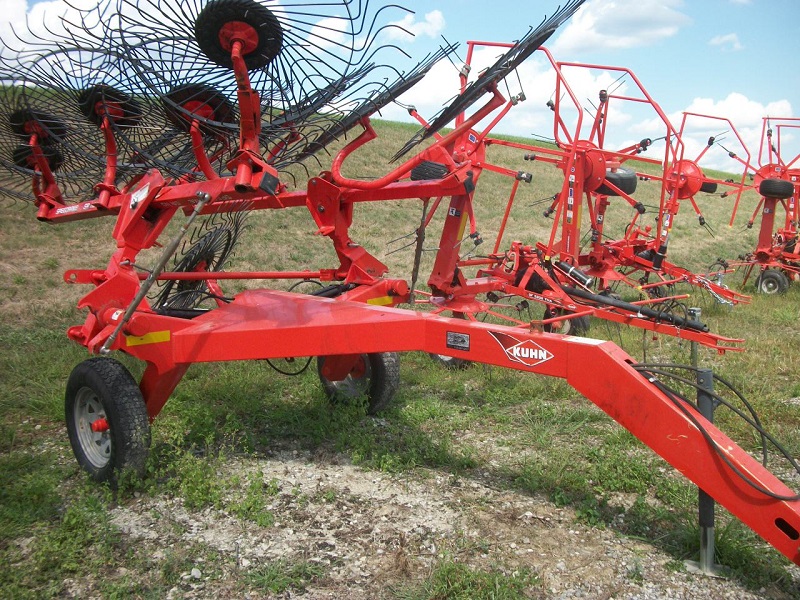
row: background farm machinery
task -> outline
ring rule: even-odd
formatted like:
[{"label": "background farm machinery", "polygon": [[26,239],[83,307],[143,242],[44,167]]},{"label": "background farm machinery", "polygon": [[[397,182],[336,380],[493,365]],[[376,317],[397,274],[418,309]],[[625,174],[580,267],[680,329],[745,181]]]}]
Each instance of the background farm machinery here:
[{"label": "background farm machinery", "polygon": [[[522,97],[505,98],[498,86],[581,6],[573,1],[522,38],[473,81],[394,156],[400,164],[378,180],[364,180],[344,175],[345,160],[376,137],[369,117],[419,80],[435,62],[454,51],[450,45],[387,84],[375,78],[388,69],[371,62],[380,52],[378,14],[365,4],[341,22],[352,37],[370,31],[366,44],[349,43],[347,57],[330,51],[312,24],[330,15],[242,0],[215,0],[172,12],[168,4],[106,6],[84,13],[76,31],[52,47],[44,40],[24,40],[26,48],[4,67],[5,167],[31,182],[39,220],[55,223],[105,216],[115,217],[115,251],[105,269],[69,269],[65,281],[95,286],[78,304],[89,313],[84,323],[69,330],[69,337],[97,355],[76,366],[67,383],[65,407],[68,432],[78,463],[97,480],[113,480],[122,469],[143,470],[149,444],[149,426],[193,362],[296,359],[316,355],[320,380],[332,400],[366,395],[371,413],[388,405],[399,382],[399,352],[417,351],[563,378],[716,499],[794,562],[800,564],[800,502],[792,491],[718,429],[669,383],[677,377],[661,365],[638,364],[612,343],[545,332],[580,317],[596,316],[727,350],[741,342],[709,333],[703,323],[660,308],[671,297],[629,302],[593,290],[576,244],[580,224],[574,214],[585,196],[593,224],[598,224],[601,185],[623,197],[639,212],[615,169],[638,150],[604,151],[602,103],[587,143],[574,134],[547,156],[565,172],[563,192],[554,208],[557,226],[548,244],[513,243],[501,253],[502,228],[488,257],[463,257],[466,239],[479,240],[473,209],[474,194],[483,168],[514,173],[484,162],[489,132]],[[249,211],[307,209],[319,233],[330,240],[339,264],[305,271],[221,271]],[[409,199],[423,205],[411,281],[387,278],[387,267],[350,237],[359,203]],[[676,176],[665,176],[657,232],[634,256],[653,249],[649,273],[661,271],[676,196],[691,198],[702,178],[679,151],[679,141],[666,152]],[[449,197],[434,263],[424,293],[415,289],[428,214]],[[327,147],[358,126],[361,130],[304,189],[290,190],[284,179],[293,167],[318,158]],[[310,295],[256,288],[228,297],[225,280],[318,280],[322,285]],[[182,258],[172,260],[192,222],[205,215],[217,218],[199,232]],[[147,364],[139,383],[108,353],[122,351]],[[529,301],[547,306],[544,320],[520,318]],[[157,247],[163,248],[152,267],[141,264],[141,255]],[[402,304],[430,306],[430,312],[398,308]],[[737,301],[743,299],[721,287],[716,294]],[[11,184],[6,192],[22,197],[21,184]],[[466,267],[479,267],[475,277],[465,276]],[[556,118],[556,136],[568,129]],[[488,98],[476,111],[467,112],[482,97]],[[517,172],[514,185],[528,177]],[[582,109],[576,104],[580,133]]]},{"label": "background farm machinery", "polygon": [[[762,121],[761,140],[756,164],[752,163],[749,155],[741,157],[732,152],[731,157],[737,160],[744,166],[744,172],[750,174],[753,183],[742,186],[746,189],[756,189],[761,199],[746,224],[747,229],[753,228],[757,222],[758,236],[755,250],[739,256],[737,260],[730,261],[725,265],[743,268],[745,284],[755,272],[755,286],[759,292],[768,294],[785,292],[792,281],[800,278],[800,249],[797,245],[798,231],[798,201],[800,197],[800,152],[792,151],[791,134],[800,128],[800,118],[773,118],[765,117]],[[736,218],[735,208],[730,222]]]}]

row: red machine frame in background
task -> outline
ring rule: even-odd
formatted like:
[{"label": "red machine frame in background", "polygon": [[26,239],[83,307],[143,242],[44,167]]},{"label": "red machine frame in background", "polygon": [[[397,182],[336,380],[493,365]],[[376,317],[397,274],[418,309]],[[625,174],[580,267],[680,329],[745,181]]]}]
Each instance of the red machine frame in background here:
[{"label": "red machine frame in background", "polygon": [[[733,267],[740,267],[744,269],[743,285],[747,282],[757,268],[757,274],[755,283],[757,291],[768,294],[785,292],[791,282],[800,279],[800,245],[798,241],[798,203],[800,199],[800,152],[790,159],[784,158],[781,152],[781,130],[800,130],[800,118],[775,118],[765,117],[762,121],[762,129],[757,166],[751,164],[749,155],[746,159],[731,155],[743,164],[745,171],[753,172],[753,184],[743,188],[757,190],[761,198],[747,224],[747,228],[751,228],[759,221],[757,242],[755,250],[726,263]],[[783,210],[784,217],[781,223],[778,219],[777,212],[779,207]],[[735,220],[735,208],[730,221]]]}]

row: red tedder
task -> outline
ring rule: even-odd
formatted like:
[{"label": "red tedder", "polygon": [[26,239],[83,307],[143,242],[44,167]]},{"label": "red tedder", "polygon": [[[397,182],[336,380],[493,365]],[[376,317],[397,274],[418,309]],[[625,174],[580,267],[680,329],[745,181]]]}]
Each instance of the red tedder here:
[{"label": "red tedder", "polygon": [[[800,152],[791,152],[784,141],[783,148],[781,137],[788,141],[800,128],[800,118],[766,118],[762,122],[761,142],[756,166],[751,164],[749,155],[745,158],[731,155],[744,165],[745,172],[752,172],[753,183],[742,189],[755,189],[761,197],[746,227],[751,228],[759,221],[756,249],[727,264],[733,267],[744,267],[744,285],[756,270],[755,286],[760,293],[769,294],[786,292],[791,282],[800,278],[800,247],[798,243],[798,202],[800,198]],[[737,204],[731,218],[731,224],[735,217]],[[780,220],[779,212],[784,216]]]},{"label": "red tedder", "polygon": [[[656,311],[664,313],[676,298],[672,291],[676,284],[687,284],[708,292],[719,302],[730,305],[749,301],[748,297],[727,288],[706,275],[696,274],[665,260],[670,237],[681,202],[690,201],[703,227],[707,225],[695,200],[697,193],[713,193],[719,185],[735,185],[706,177],[698,164],[714,140],[695,157],[689,158],[683,139],[687,117],[702,117],[698,115],[685,115],[679,130],[675,128],[635,75],[627,68],[555,61],[546,49],[542,49],[554,69],[556,85],[554,94],[548,105],[554,114],[554,147],[529,145],[488,138],[486,143],[508,146],[526,151],[524,158],[553,164],[564,173],[563,185],[544,214],[554,218],[549,241],[538,246],[545,256],[556,256],[576,274],[580,267],[581,277],[606,294],[621,283],[643,292]],[[648,137],[621,149],[609,149],[606,139],[608,126],[614,119],[612,108],[625,103],[651,107],[650,118],[663,128],[664,159],[648,158],[642,154],[655,143]],[[612,90],[602,89],[592,118],[584,123],[584,110],[569,82],[593,71],[616,77]],[[633,197],[640,179],[661,181],[661,191],[655,226],[642,224],[647,207]],[[620,197],[634,212],[621,239],[609,239],[604,230],[612,197]],[[629,162],[640,168],[650,164],[663,171],[661,175],[640,172],[628,167]],[[634,90],[627,94],[620,91],[626,80],[634,82]],[[483,42],[469,42],[471,47]]]},{"label": "red tedder", "polygon": [[[367,181],[343,176],[344,160],[376,137],[369,116],[414,84],[452,48],[443,49],[388,86],[373,63],[375,34],[344,59],[302,26],[326,16],[323,6],[273,11],[253,0],[218,0],[160,15],[169,5],[123,2],[104,14],[102,31],[86,30],[73,56],[67,39],[50,48],[27,43],[15,63],[12,80],[24,82],[4,96],[2,110],[17,144],[7,165],[13,174],[31,178],[38,218],[50,224],[97,217],[114,217],[115,251],[105,268],[67,270],[66,282],[93,286],[78,305],[88,316],[67,335],[96,355],[77,365],[68,379],[65,404],[67,428],[77,461],[95,480],[113,480],[121,469],[143,470],[149,444],[149,428],[192,363],[317,356],[321,384],[330,396],[367,395],[370,413],[387,406],[399,382],[398,352],[417,351],[563,378],[794,562],[800,565],[800,501],[795,493],[705,418],[670,386],[670,375],[658,365],[638,364],[613,343],[541,331],[544,325],[592,314],[724,349],[736,341],[710,335],[702,323],[601,296],[586,289],[570,246],[543,248],[515,241],[507,251],[480,260],[477,276],[466,278],[460,252],[484,162],[488,130],[521,100],[502,96],[498,84],[536,50],[582,3],[571,2],[516,43],[396,154],[398,159],[431,137],[432,143],[379,179]],[[432,313],[414,310],[414,283],[387,277],[388,268],[350,237],[358,203],[405,199],[428,202],[450,198],[423,306],[434,305]],[[305,271],[217,271],[240,232],[239,221],[248,210],[307,210],[318,233],[331,241],[339,263]],[[561,158],[582,171],[577,197],[607,181],[608,158],[626,159],[626,155],[577,146]],[[359,125],[363,131],[334,156],[330,168],[308,178],[305,188],[290,192],[281,177]],[[228,298],[222,291],[228,279],[319,279],[324,285],[311,295],[253,288]],[[504,316],[500,295],[520,303],[539,300],[554,310],[549,323]],[[206,214],[224,221],[197,239],[172,271],[166,269],[191,222]],[[349,17],[342,28],[360,36],[381,9]],[[112,353],[120,351],[146,363],[138,383]],[[160,247],[162,252],[152,268],[140,264],[141,252]],[[505,324],[490,324],[475,316],[495,312]],[[179,231],[165,235],[167,225],[185,215]],[[469,115],[466,109],[486,95],[485,103]],[[477,123],[493,115],[490,126],[478,132]],[[455,129],[444,135],[438,131],[455,119]],[[313,53],[325,53],[326,61],[313,60]],[[600,174],[584,176],[597,165]]]}]

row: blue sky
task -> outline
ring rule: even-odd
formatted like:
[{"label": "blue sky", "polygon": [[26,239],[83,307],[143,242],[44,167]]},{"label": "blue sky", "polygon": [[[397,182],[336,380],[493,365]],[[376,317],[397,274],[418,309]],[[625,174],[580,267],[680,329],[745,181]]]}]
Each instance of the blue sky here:
[{"label": "blue sky", "polygon": [[[727,117],[735,124],[753,153],[757,151],[763,116],[784,117],[800,116],[800,81],[797,71],[800,48],[800,0],[587,0],[579,12],[546,43],[556,59],[630,68],[676,126],[684,110]],[[416,34],[413,38],[401,36],[395,41],[417,60],[439,44],[443,35],[451,42],[461,42],[459,57],[465,58],[467,40],[509,42],[519,38],[558,8],[558,0],[408,0],[399,3],[416,12],[403,18],[402,25]],[[497,130],[524,136],[552,134],[552,115],[543,105],[552,96],[554,76],[541,55],[535,56],[520,69],[521,86],[529,100],[514,108]],[[415,105],[426,118],[432,116],[457,91],[457,70],[445,60],[427,79],[401,99]],[[659,134],[655,114],[637,107],[619,107],[613,128],[609,120],[609,131],[619,144]],[[61,10],[61,1],[33,3],[22,0],[3,0],[5,18],[0,21],[0,36],[11,23],[23,24],[26,13]],[[601,69],[578,70],[572,83],[587,109],[599,90],[617,78]],[[496,48],[476,51],[474,72],[494,61],[500,52]],[[408,119],[406,112],[396,107],[382,111],[385,118]],[[710,131],[726,129],[711,121],[699,134],[698,141]],[[625,77],[619,92],[633,93],[633,84]],[[785,146],[800,135],[786,130]],[[724,166],[721,159],[710,158],[714,166]]]}]

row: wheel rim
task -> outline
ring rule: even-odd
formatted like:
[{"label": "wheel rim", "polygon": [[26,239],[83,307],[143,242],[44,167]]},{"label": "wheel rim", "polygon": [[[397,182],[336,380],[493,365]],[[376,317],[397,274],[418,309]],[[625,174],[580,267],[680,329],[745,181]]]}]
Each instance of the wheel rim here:
[{"label": "wheel rim", "polygon": [[104,406],[96,394],[91,388],[83,387],[77,393],[74,407],[73,416],[76,427],[77,438],[84,454],[94,467],[99,469],[105,467],[110,462],[112,446],[110,431],[106,426],[104,431],[94,431],[91,426],[98,420],[107,418]]},{"label": "wheel rim", "polygon": [[760,288],[763,293],[767,294],[771,294],[776,293],[779,289],[779,284],[776,278],[770,277],[762,277]]},{"label": "wheel rim", "polygon": [[362,355],[357,364],[344,380],[338,381],[330,381],[330,384],[333,388],[336,396],[343,398],[357,398],[368,394],[371,376],[371,368],[370,363],[366,356]]}]

